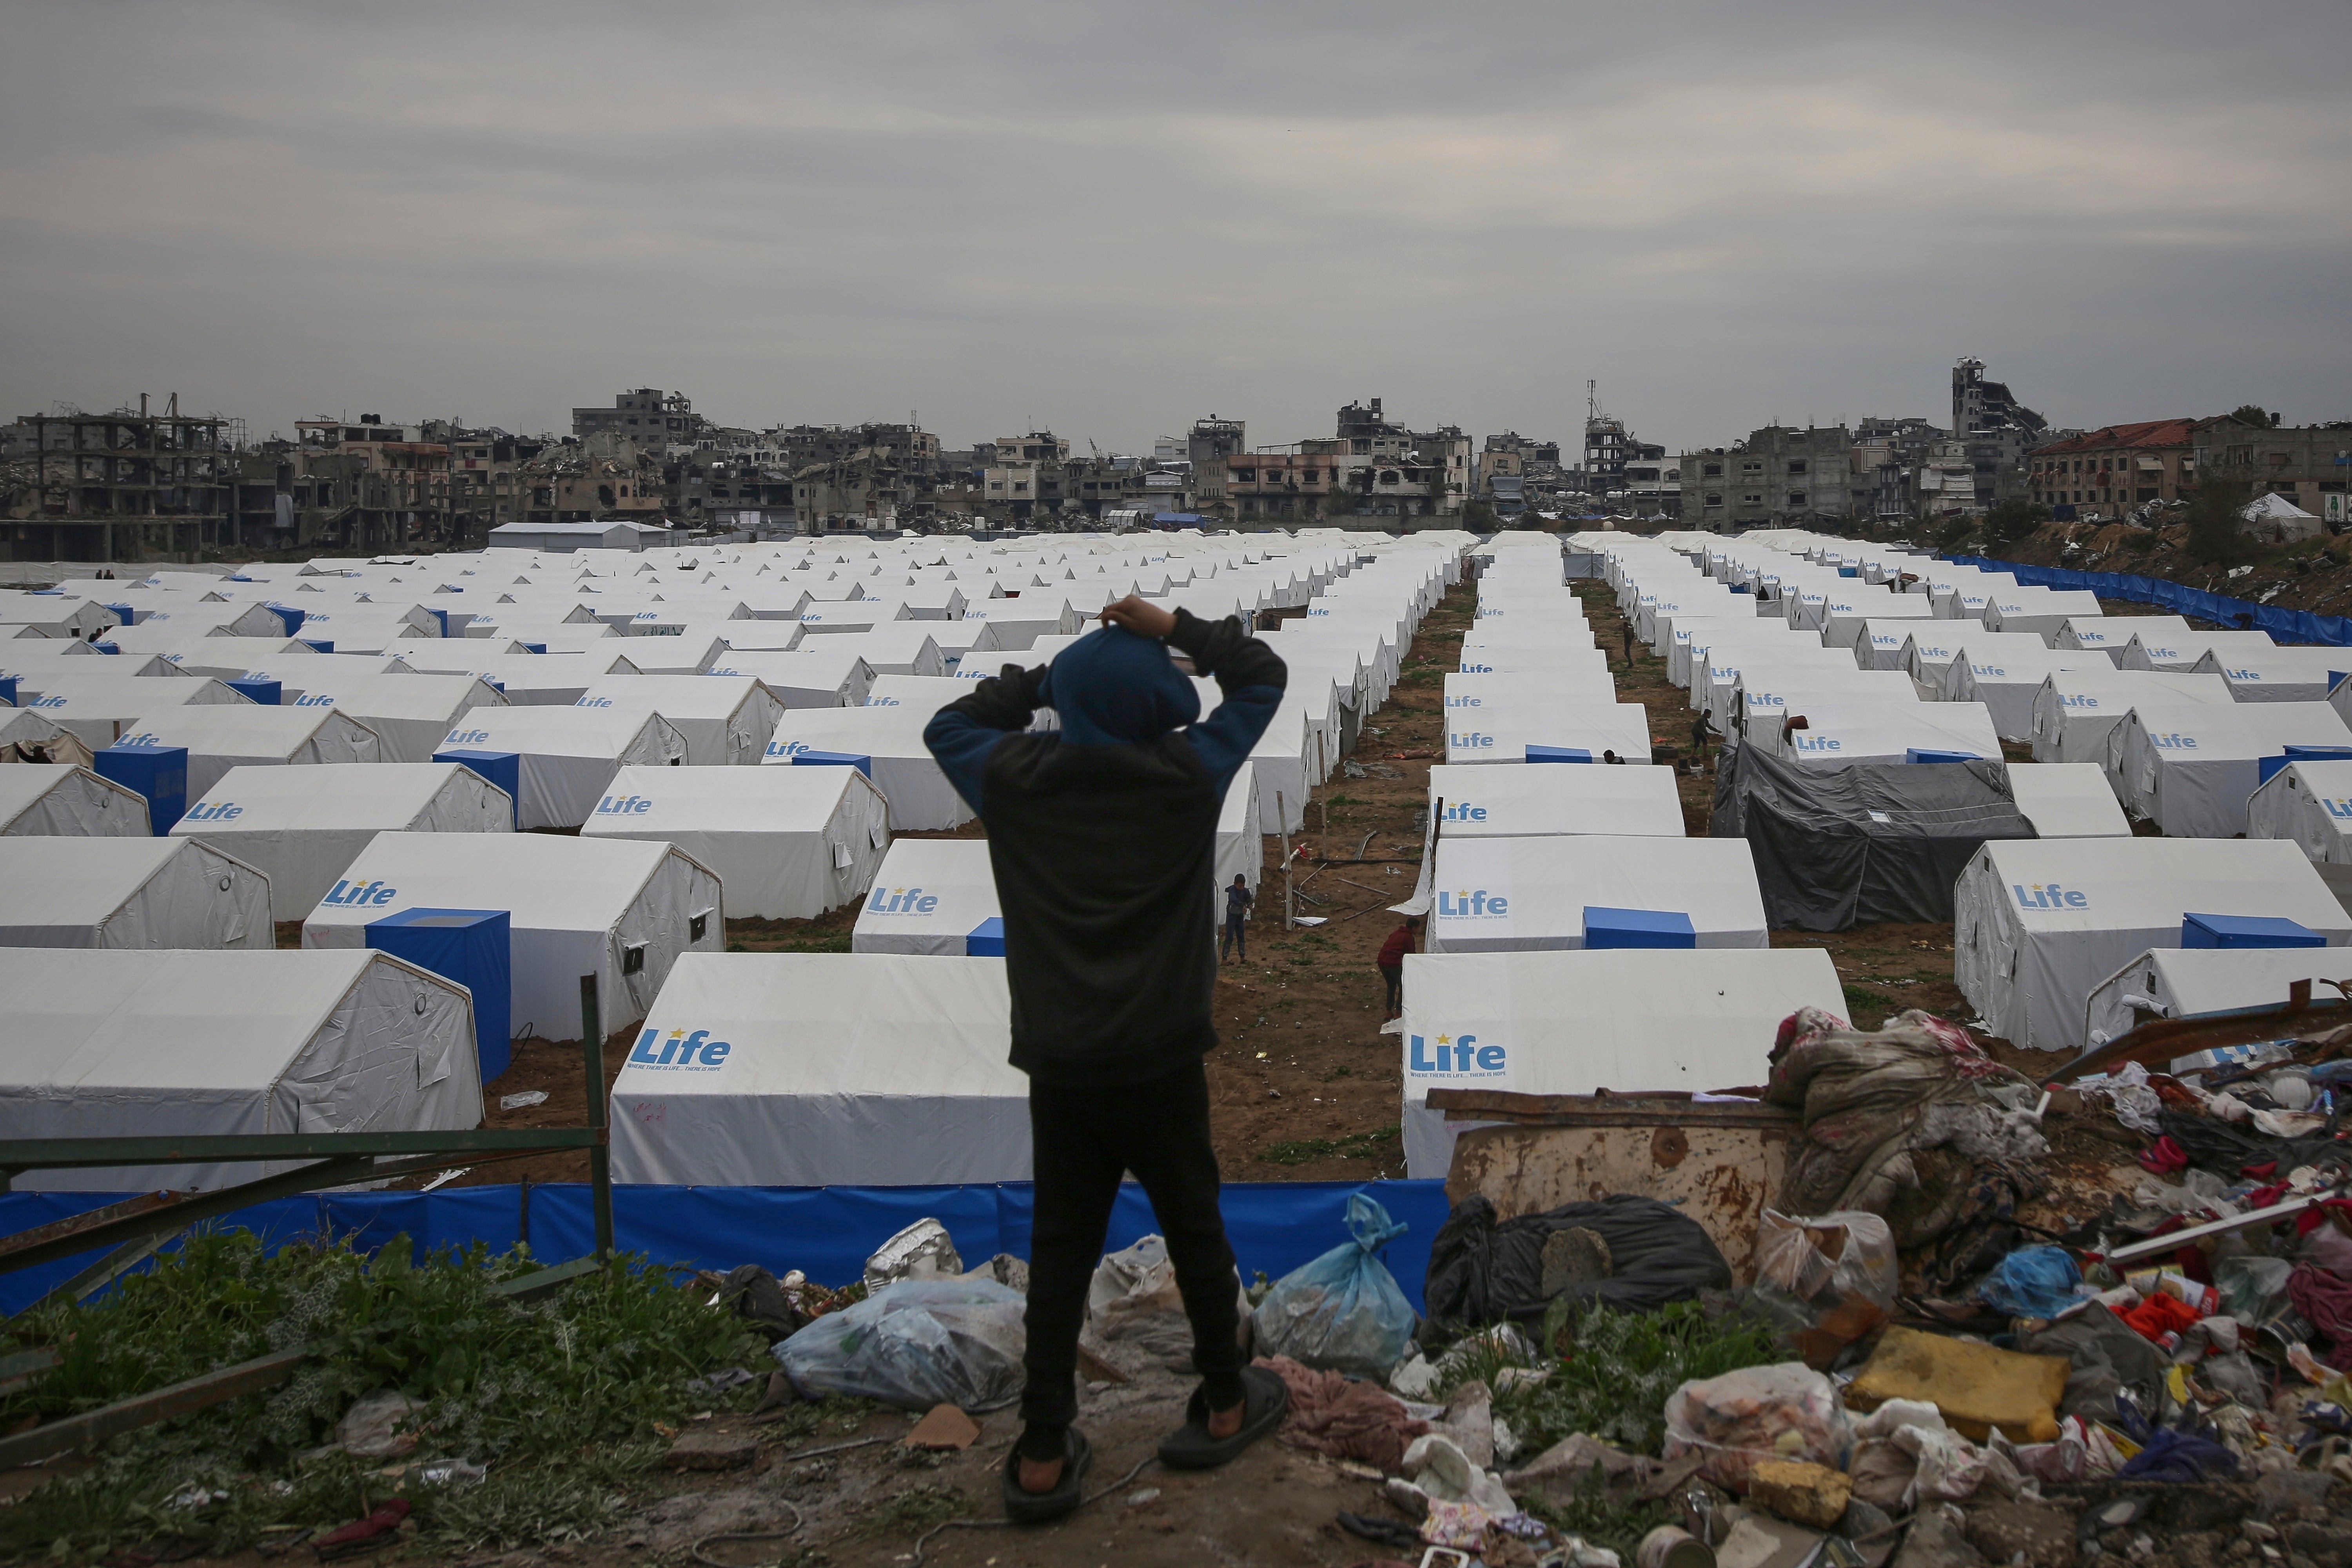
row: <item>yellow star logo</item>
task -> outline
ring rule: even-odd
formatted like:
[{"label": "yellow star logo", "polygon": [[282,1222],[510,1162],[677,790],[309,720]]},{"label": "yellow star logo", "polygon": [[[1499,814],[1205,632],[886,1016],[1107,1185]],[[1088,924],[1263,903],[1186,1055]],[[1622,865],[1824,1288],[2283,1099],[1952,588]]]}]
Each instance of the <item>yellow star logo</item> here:
[{"label": "yellow star logo", "polygon": [[1439,1045],[1444,1046],[1450,1044],[1452,1037],[1441,1033],[1436,1038]]}]

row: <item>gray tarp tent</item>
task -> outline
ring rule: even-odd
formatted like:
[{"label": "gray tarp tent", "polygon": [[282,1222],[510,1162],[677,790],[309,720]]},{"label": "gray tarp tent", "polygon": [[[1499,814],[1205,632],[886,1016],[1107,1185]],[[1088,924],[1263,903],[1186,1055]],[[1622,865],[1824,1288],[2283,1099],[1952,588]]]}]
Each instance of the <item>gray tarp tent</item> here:
[{"label": "gray tarp tent", "polygon": [[1769,926],[1826,931],[1877,921],[1948,921],[1953,919],[1955,879],[1986,840],[2038,837],[2011,796],[2003,764],[1981,761],[1923,764],[1860,764],[1831,772],[1810,769],[1769,756],[1759,745],[1727,747],[1717,778],[1711,832],[1717,837],[1748,838]]}]

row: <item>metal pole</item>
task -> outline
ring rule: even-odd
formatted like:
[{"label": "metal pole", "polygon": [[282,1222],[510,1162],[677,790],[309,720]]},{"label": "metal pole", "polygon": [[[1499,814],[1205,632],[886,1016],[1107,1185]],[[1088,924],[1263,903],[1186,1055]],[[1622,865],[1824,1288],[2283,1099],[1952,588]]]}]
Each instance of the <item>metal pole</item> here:
[{"label": "metal pole", "polygon": [[1287,827],[1286,805],[1283,793],[1276,790],[1278,825],[1284,875],[1284,924],[1286,931],[1295,929],[1295,910],[1290,838]]},{"label": "metal pole", "polygon": [[592,973],[580,977],[583,1037],[583,1059],[587,1094],[587,1125],[601,1135],[590,1150],[592,1196],[598,1258],[610,1258],[614,1248],[614,1226],[608,1142],[606,1138],[607,1116],[603,1056],[604,1041],[597,977]]}]

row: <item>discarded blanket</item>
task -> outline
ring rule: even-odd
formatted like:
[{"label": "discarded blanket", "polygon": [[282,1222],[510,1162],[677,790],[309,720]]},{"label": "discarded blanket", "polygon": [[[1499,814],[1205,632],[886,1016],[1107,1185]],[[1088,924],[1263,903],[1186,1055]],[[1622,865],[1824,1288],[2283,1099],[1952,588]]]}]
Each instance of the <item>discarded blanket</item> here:
[{"label": "discarded blanket", "polygon": [[2295,1310],[2309,1321],[2320,1338],[2328,1342],[2319,1355],[2327,1364],[2344,1370],[2352,1370],[2352,1282],[2311,1263],[2298,1264],[2288,1277],[2286,1290]]},{"label": "discarded blanket", "polygon": [[1646,1196],[1618,1194],[1498,1222],[1490,1201],[1475,1194],[1457,1204],[1433,1240],[1424,1286],[1426,1310],[1420,1341],[1429,1347],[1444,1337],[1443,1325],[1487,1325],[1509,1319],[1539,1320],[1554,1298],[1640,1312],[1695,1297],[1701,1289],[1727,1289],[1733,1281],[1728,1265],[1697,1221],[1679,1208]]},{"label": "discarded blanket", "polygon": [[1359,1459],[1392,1475],[1399,1470],[1403,1454],[1412,1439],[1431,1431],[1427,1423],[1411,1415],[1400,1401],[1377,1385],[1334,1372],[1310,1369],[1287,1356],[1259,1357],[1253,1363],[1280,1375],[1289,1394],[1289,1408],[1278,1435],[1292,1446],[1338,1458]]},{"label": "discarded blanket", "polygon": [[1806,1007],[1782,1021],[1765,1099],[1800,1110],[1804,1125],[1790,1153],[1778,1208],[1805,1215],[1856,1208],[1887,1219],[1898,1248],[1906,1251],[1942,1240],[1953,1256],[1939,1272],[1953,1275],[1982,1258],[1979,1274],[2015,1240],[2007,1218],[2019,1199],[2040,1192],[2043,1180],[2033,1164],[2048,1151],[2030,1115],[2004,1105],[1994,1090],[2032,1091],[2026,1079],[1986,1057],[1960,1027],[1924,1011],[1906,1011],[1877,1032],[1860,1032],[1822,1009]]},{"label": "discarded blanket", "polygon": [[2315,1163],[2327,1153],[2342,1158],[2344,1145],[2324,1132],[2290,1140],[2274,1138],[2197,1112],[2167,1106],[2158,1116],[2164,1131],[2195,1165],[2234,1182],[2242,1174],[2273,1165],[2282,1175],[2300,1165]]}]

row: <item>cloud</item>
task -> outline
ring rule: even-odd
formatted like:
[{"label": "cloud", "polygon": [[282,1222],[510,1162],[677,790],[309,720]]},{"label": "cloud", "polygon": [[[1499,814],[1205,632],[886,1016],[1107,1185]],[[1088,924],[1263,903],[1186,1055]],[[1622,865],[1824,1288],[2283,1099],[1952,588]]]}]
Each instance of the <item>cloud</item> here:
[{"label": "cloud", "polygon": [[1857,5],[405,5],[384,19],[304,4],[20,5],[0,76],[3,413],[170,390],[268,428],[320,409],[553,427],[625,384],[677,386],[729,423],[921,416],[955,446],[1037,423],[1129,450],[1213,407],[1272,442],[1326,433],[1337,404],[1373,394],[1414,423],[1571,433],[1588,376],[1647,439],[1718,444],[1769,418],[1942,412],[1948,361],[1971,352],[2057,421],[2087,425],[2264,402],[2298,418],[2343,417],[2345,174],[2352,131],[2332,109],[2351,19],[2339,5],[2280,4],[2232,15],[2121,0],[1898,16]]}]

